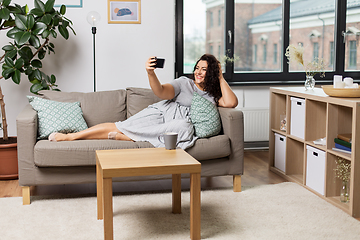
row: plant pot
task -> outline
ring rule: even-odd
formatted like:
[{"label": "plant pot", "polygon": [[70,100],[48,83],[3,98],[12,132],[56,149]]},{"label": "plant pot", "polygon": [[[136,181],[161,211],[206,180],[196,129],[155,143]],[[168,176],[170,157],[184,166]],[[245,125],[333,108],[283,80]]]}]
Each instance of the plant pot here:
[{"label": "plant pot", "polygon": [[0,138],[0,180],[4,180],[17,179],[18,177],[18,168],[17,147],[17,138],[15,137],[9,137],[9,141],[5,142],[4,142],[2,138]]}]

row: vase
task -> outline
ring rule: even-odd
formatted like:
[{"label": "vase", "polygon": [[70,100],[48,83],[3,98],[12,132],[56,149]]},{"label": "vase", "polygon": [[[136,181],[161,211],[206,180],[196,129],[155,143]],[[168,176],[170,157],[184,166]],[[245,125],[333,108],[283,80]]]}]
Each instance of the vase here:
[{"label": "vase", "polygon": [[348,203],[350,200],[350,185],[349,181],[342,181],[342,183],[340,191],[340,201],[344,203]]},{"label": "vase", "polygon": [[313,89],[315,85],[315,81],[314,77],[310,75],[306,75],[305,88],[307,90],[311,90]]}]

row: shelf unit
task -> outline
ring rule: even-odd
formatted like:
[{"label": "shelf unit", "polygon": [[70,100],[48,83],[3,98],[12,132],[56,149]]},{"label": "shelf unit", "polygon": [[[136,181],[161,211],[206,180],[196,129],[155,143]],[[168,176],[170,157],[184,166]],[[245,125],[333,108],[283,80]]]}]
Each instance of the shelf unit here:
[{"label": "shelf unit", "polygon": [[[356,218],[360,218],[360,98],[337,98],[326,95],[321,88],[306,91],[304,87],[272,87],[270,90],[270,122],[269,145],[269,169],[277,174],[282,176],[289,181],[295,182],[316,194]],[[324,195],[317,192],[306,185],[307,145],[318,149],[325,152],[325,166]],[[305,100],[305,128],[304,139],[291,135],[290,130],[291,122],[291,97],[301,98]],[[335,177],[334,169],[336,165],[335,161],[337,157],[341,157],[351,162],[350,197],[350,201],[347,203],[340,202],[340,194],[341,180]],[[275,145],[275,132],[286,137],[285,172],[274,167]],[[344,153],[332,150],[335,146],[334,139],[340,133],[349,133],[352,132],[352,149],[351,154]],[[287,126],[285,131],[280,130],[280,115],[286,115]],[[312,141],[326,137],[326,145],[316,145]]]}]

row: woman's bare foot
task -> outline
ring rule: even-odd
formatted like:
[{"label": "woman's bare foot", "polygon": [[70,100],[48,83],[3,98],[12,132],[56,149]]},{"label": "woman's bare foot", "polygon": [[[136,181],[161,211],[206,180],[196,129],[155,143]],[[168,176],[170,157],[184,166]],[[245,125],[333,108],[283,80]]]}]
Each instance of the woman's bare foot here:
[{"label": "woman's bare foot", "polygon": [[70,141],[74,140],[71,136],[71,134],[66,134],[55,132],[50,134],[48,140],[49,138],[49,141],[59,142],[60,141]]}]

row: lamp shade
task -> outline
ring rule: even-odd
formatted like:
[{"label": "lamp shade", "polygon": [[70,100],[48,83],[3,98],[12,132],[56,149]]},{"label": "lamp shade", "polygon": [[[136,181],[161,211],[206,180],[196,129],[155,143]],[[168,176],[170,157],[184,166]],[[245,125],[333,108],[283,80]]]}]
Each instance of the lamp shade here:
[{"label": "lamp shade", "polygon": [[87,21],[92,27],[96,27],[99,22],[100,22],[101,18],[100,14],[99,13],[95,11],[92,11],[87,14]]}]

